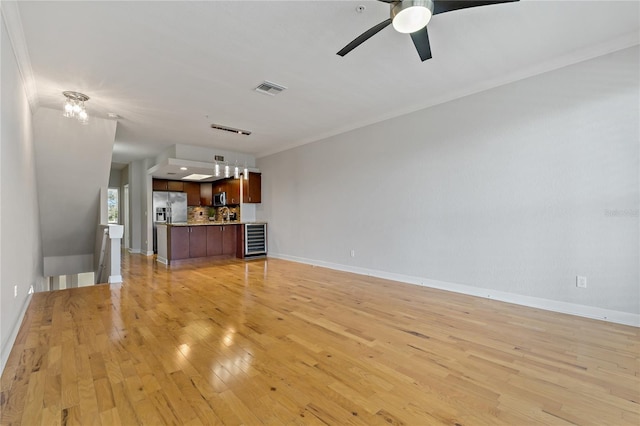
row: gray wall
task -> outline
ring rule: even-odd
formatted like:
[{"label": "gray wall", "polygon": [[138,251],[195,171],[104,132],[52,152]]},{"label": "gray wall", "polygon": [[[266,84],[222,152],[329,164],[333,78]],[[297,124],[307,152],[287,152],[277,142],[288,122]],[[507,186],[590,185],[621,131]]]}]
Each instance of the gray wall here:
[{"label": "gray wall", "polygon": [[121,177],[122,179],[122,170],[120,169],[111,168],[110,170],[108,182],[108,187],[111,188],[121,188],[122,184]]},{"label": "gray wall", "polygon": [[129,184],[130,204],[129,216],[131,245],[129,251],[133,253],[140,253],[146,255],[153,255],[152,224],[150,216],[152,200],[152,176],[146,173],[153,163],[153,159],[145,159],[143,160],[137,160],[129,164],[127,183]]},{"label": "gray wall", "polygon": [[[88,125],[83,125],[76,120],[63,117],[59,110],[40,107],[34,115],[35,149],[36,166],[38,171],[38,192],[39,202],[42,209],[41,222],[44,257],[53,257],[85,255],[93,255],[95,247],[95,237],[100,215],[100,189],[108,186],[111,159],[117,121],[91,117]],[[85,270],[68,270],[67,274],[90,272]]]},{"label": "gray wall", "polygon": [[[488,290],[640,315],[639,238],[639,50],[638,46],[608,55],[263,158],[257,164],[263,174],[263,203],[258,209],[258,218],[269,221],[269,248],[271,255],[365,272],[379,271],[411,277],[419,284],[432,280],[442,287],[474,289],[471,293],[489,295]],[[576,275],[588,276],[588,289],[575,288]]]},{"label": "gray wall", "polygon": [[130,227],[130,251],[133,253],[140,253],[142,249],[142,234],[145,198],[144,195],[144,177],[146,174],[144,167],[144,162],[140,159],[129,164],[128,169],[128,179],[130,199],[129,221]]},{"label": "gray wall", "polygon": [[[43,291],[45,285],[42,262],[42,246],[40,237],[39,214],[34,157],[34,141],[30,109],[11,45],[2,19],[0,19],[1,45],[1,91],[0,120],[1,124],[0,171],[0,340],[1,347],[0,370],[3,370],[29,299],[29,287],[33,284],[35,291]],[[14,286],[18,287],[17,297],[14,297]]]}]

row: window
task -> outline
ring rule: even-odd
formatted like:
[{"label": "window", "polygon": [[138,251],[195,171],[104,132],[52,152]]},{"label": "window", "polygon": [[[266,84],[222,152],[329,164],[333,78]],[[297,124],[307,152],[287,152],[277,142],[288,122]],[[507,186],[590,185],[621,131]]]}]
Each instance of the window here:
[{"label": "window", "polygon": [[119,196],[119,192],[118,188],[108,188],[108,200],[107,204],[108,208],[108,223],[115,224],[119,223],[119,202],[118,200]]}]

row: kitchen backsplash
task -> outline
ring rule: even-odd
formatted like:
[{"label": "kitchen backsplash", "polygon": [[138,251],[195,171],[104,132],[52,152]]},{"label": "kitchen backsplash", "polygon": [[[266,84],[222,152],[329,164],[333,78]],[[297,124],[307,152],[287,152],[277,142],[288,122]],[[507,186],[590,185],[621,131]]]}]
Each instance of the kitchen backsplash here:
[{"label": "kitchen backsplash", "polygon": [[[187,210],[187,219],[189,223],[197,223],[208,222],[210,221],[209,217],[215,217],[215,221],[222,221],[222,215],[220,211],[221,208],[207,207],[196,207],[190,206]],[[231,214],[235,213],[237,218],[240,219],[240,206],[228,207]]]}]

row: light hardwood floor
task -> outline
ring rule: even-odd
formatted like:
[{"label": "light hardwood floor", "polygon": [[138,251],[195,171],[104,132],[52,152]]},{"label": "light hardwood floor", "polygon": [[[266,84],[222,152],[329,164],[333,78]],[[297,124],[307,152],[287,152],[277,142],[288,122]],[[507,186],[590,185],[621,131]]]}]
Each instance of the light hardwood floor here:
[{"label": "light hardwood floor", "polygon": [[242,424],[372,425],[379,424],[522,425],[529,424],[640,425],[640,329],[549,312],[279,260],[189,262],[169,270],[138,254],[123,258],[124,283],[35,294],[1,380],[1,423],[31,425],[78,424],[82,425],[145,424],[231,425]]}]

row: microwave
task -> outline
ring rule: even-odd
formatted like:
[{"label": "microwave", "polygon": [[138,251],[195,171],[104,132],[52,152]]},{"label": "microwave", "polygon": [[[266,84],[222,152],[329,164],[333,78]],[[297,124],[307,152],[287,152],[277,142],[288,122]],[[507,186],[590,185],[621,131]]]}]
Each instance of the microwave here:
[{"label": "microwave", "polygon": [[213,206],[215,207],[219,207],[226,206],[226,192],[221,192],[213,195]]}]

